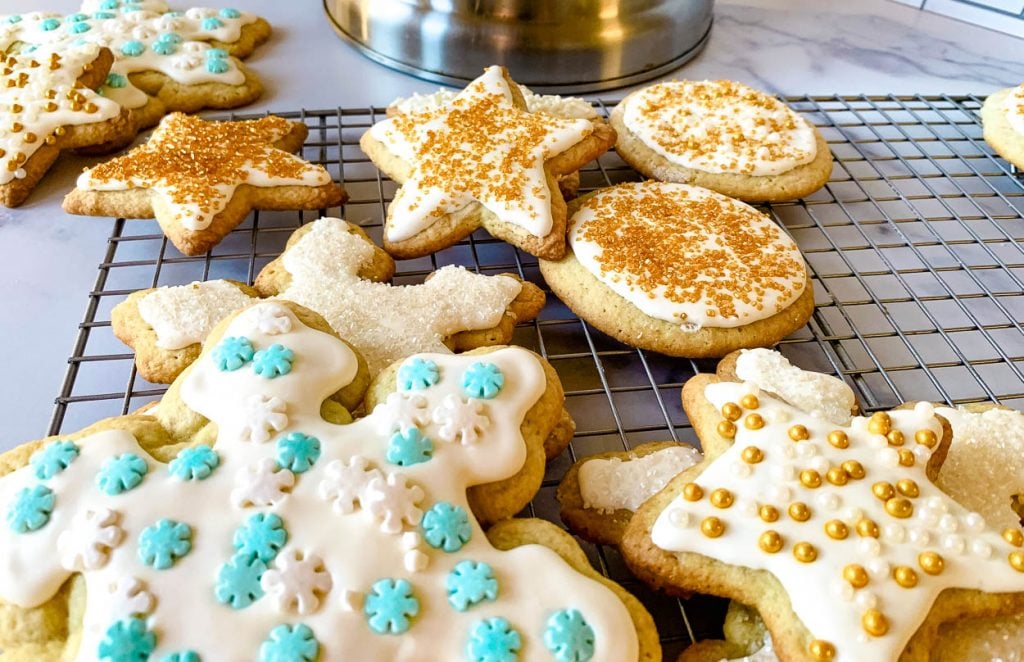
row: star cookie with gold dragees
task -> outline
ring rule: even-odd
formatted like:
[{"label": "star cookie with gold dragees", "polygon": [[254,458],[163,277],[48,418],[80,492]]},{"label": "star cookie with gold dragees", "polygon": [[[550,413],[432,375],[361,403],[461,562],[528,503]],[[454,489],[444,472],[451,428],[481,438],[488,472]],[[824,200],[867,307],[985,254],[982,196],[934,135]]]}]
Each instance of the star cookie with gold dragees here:
[{"label": "star cookie with gold dragees", "polygon": [[168,239],[185,255],[200,255],[213,247],[245,218],[251,209],[270,210],[318,209],[339,204],[346,198],[341,186],[333,182],[327,170],[290,153],[300,148],[308,132],[306,125],[274,116],[244,121],[210,121],[176,112],[164,118],[148,142],[119,157],[82,172],[74,189],[64,200],[64,210],[75,214],[137,218],[156,218]]},{"label": "star cookie with gold dragees", "polygon": [[1024,537],[1019,529],[999,531],[941,491],[933,482],[949,447],[950,429],[929,404],[854,418],[846,425],[807,412],[752,384],[724,375],[697,375],[684,386],[683,405],[707,452],[706,460],[676,477],[663,491],[645,503],[628,528],[622,545],[630,568],[652,585],[729,597],[759,610],[781,660],[887,661],[905,658],[927,659],[941,623],[961,618],[1016,613],[1024,611]]},{"label": "star cookie with gold dragees", "polygon": [[96,94],[92,89],[103,82],[114,59],[109,49],[87,45],[59,52],[42,48],[27,54],[10,55],[0,51],[0,180],[0,203],[10,208],[22,203],[63,150],[94,145],[126,136],[130,130],[124,113],[119,105]]},{"label": "star cookie with gold dragees", "polygon": [[381,170],[401,185],[388,209],[384,235],[384,248],[401,259],[426,255],[453,244],[480,227],[531,254],[550,259],[560,259],[565,251],[566,208],[556,177],[574,172],[615,145],[615,132],[602,120],[556,118],[528,112],[521,93],[504,68],[492,65],[445,107],[398,115],[375,124],[363,136],[359,144]]}]

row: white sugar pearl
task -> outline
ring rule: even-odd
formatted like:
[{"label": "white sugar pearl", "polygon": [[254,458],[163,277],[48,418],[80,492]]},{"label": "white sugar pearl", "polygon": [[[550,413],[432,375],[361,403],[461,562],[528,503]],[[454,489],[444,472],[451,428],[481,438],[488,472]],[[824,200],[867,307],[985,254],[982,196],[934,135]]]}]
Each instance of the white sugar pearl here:
[{"label": "white sugar pearl", "polygon": [[978,557],[986,559],[992,557],[993,549],[991,545],[983,540],[976,539],[971,542],[970,549],[972,554]]},{"label": "white sugar pearl", "polygon": [[686,528],[690,522],[690,514],[681,508],[675,508],[669,512],[669,521],[675,526],[679,528]]},{"label": "white sugar pearl", "polygon": [[930,419],[934,417],[935,412],[934,407],[930,402],[920,401],[914,406],[914,412],[919,416],[926,419]]},{"label": "white sugar pearl", "polygon": [[955,533],[959,527],[959,523],[955,515],[949,514],[945,514],[940,517],[938,525],[941,530],[948,533]]},{"label": "white sugar pearl", "polygon": [[830,468],[830,464],[827,458],[820,456],[818,456],[813,458],[809,461],[808,466],[821,474],[825,474]]},{"label": "white sugar pearl", "polygon": [[815,502],[818,506],[820,508],[827,511],[836,511],[841,505],[841,500],[839,496],[834,493],[828,492],[822,492],[815,496]]},{"label": "white sugar pearl", "polygon": [[850,601],[854,599],[855,592],[854,588],[847,581],[840,579],[834,579],[830,585],[832,593],[838,597],[846,601]]},{"label": "white sugar pearl", "polygon": [[855,604],[860,608],[866,610],[876,608],[878,604],[878,598],[872,591],[862,590],[857,593],[855,600]]},{"label": "white sugar pearl", "polygon": [[818,452],[817,445],[811,442],[802,442],[797,445],[797,456],[803,458],[810,458],[815,456]]},{"label": "white sugar pearl", "polygon": [[914,448],[912,452],[918,462],[925,464],[930,458],[932,454],[932,450],[923,445],[919,445]]},{"label": "white sugar pearl", "polygon": [[946,552],[958,555],[964,553],[966,546],[966,542],[962,536],[955,534],[947,534],[940,537],[940,545]]},{"label": "white sugar pearl", "polygon": [[427,569],[429,562],[429,557],[420,550],[412,550],[405,553],[403,560],[405,569],[409,572],[421,572]]},{"label": "white sugar pearl", "polygon": [[920,547],[927,546],[930,540],[930,535],[926,529],[919,527],[912,527],[908,529],[908,538],[910,542]]},{"label": "white sugar pearl", "polygon": [[983,516],[976,512],[971,512],[964,516],[963,521],[964,528],[968,531],[974,533],[979,533],[985,528],[985,521]]},{"label": "white sugar pearl", "polygon": [[896,523],[885,523],[882,529],[882,535],[885,541],[892,544],[898,544],[904,542],[906,538],[906,531],[903,526]]},{"label": "white sugar pearl", "polygon": [[881,544],[877,539],[870,537],[860,538],[857,544],[858,553],[869,556],[878,556],[881,552]]},{"label": "white sugar pearl", "polygon": [[778,409],[772,409],[767,412],[766,417],[770,423],[779,424],[789,423],[790,417],[789,413],[784,410]]},{"label": "white sugar pearl", "polygon": [[877,460],[882,466],[891,467],[895,467],[899,466],[899,455],[896,449],[889,447],[879,449],[876,456]]},{"label": "white sugar pearl", "polygon": [[749,464],[741,461],[738,461],[731,464],[730,468],[733,475],[738,478],[746,478],[750,476],[753,470]]},{"label": "white sugar pearl", "polygon": [[940,513],[944,513],[948,511],[948,506],[942,498],[938,496],[932,496],[927,498],[925,505],[930,509]]},{"label": "white sugar pearl", "polygon": [[22,168],[18,168],[14,173],[15,178],[20,179],[24,179],[27,175],[26,171]]},{"label": "white sugar pearl", "polygon": [[766,493],[770,501],[777,502],[787,502],[791,500],[792,496],[792,490],[786,486],[780,485],[772,485],[767,488]]},{"label": "white sugar pearl", "polygon": [[786,444],[783,448],[783,453],[786,458],[791,459],[795,458],[796,454],[796,446],[793,444]]},{"label": "white sugar pearl", "polygon": [[888,447],[888,440],[884,435],[871,433],[867,436],[866,443],[867,446],[872,449],[883,449]]},{"label": "white sugar pearl", "polygon": [[401,540],[401,545],[404,550],[409,550],[417,548],[421,542],[421,537],[419,533],[412,531],[403,533]]},{"label": "white sugar pearl", "polygon": [[924,508],[917,511],[915,518],[926,527],[934,527],[938,525],[941,515],[932,509]]},{"label": "white sugar pearl", "polygon": [[852,506],[845,509],[843,513],[843,518],[848,524],[853,525],[860,519],[863,517],[863,510],[858,507]]},{"label": "white sugar pearl", "polygon": [[773,479],[780,481],[788,481],[795,480],[797,475],[795,467],[789,464],[776,464],[771,467],[769,472]]},{"label": "white sugar pearl", "polygon": [[850,426],[852,430],[859,431],[863,431],[867,429],[868,424],[868,420],[866,417],[858,416],[852,419]]},{"label": "white sugar pearl", "polygon": [[741,512],[752,517],[757,516],[758,511],[758,507],[755,501],[743,498],[741,498],[736,500],[736,506],[739,510]]},{"label": "white sugar pearl", "polygon": [[888,577],[890,573],[890,564],[882,558],[874,558],[869,560],[866,565],[868,571],[875,579],[884,579]]}]

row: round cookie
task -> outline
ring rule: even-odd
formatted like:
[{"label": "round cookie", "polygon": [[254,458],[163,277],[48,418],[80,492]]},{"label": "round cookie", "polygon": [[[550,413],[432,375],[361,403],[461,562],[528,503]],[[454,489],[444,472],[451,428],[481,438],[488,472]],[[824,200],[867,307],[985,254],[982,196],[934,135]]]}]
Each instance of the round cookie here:
[{"label": "round cookie", "polygon": [[794,242],[765,216],[747,205],[705,189],[681,184],[650,182],[622,184],[590,194],[570,203],[569,252],[559,261],[540,260],[540,270],[554,293],[582,319],[626,344],[670,355],[693,358],[720,357],[736,349],[772,345],[807,323],[814,309],[813,295],[807,268]]},{"label": "round cookie", "polygon": [[1024,168],[1024,84],[1017,87],[1004,89],[993,93],[987,97],[981,109],[984,139],[997,153],[1018,168]]},{"label": "round cookie", "polygon": [[616,150],[622,158],[645,176],[659,180],[699,185],[745,201],[771,202],[790,200],[806,196],[826,185],[831,173],[831,154],[826,142],[816,128],[777,99],[733,81],[668,81],[631,93],[618,104],[610,116],[610,123],[618,134]]}]

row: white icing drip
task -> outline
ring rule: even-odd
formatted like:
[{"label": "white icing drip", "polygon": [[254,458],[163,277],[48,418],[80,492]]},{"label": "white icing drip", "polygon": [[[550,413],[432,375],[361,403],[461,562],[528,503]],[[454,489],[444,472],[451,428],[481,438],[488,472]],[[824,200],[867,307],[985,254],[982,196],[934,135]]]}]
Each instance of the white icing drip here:
[{"label": "white icing drip", "polygon": [[[862,514],[880,524],[906,521],[914,524],[905,543],[875,541],[877,549],[862,550],[861,539],[853,530],[845,540],[833,540],[825,534],[824,521],[834,516],[812,512],[812,518],[804,524],[785,517],[769,525],[758,518],[712,507],[708,500],[689,502],[677,496],[656,520],[652,533],[653,543],[668,551],[700,553],[730,564],[768,570],[780,581],[796,614],[814,637],[834,643],[838,660],[876,660],[897,658],[941,591],[948,587],[961,587],[993,592],[1024,590],[1024,574],[1011,568],[1006,557],[1014,549],[991,527],[963,536],[971,542],[981,540],[997,551],[990,559],[947,553],[935,543],[944,533],[937,527],[942,514],[949,513],[962,520],[970,514],[928,480],[923,460],[911,467],[879,465],[876,449],[870,446],[864,418],[844,430],[851,441],[844,451],[823,442],[816,442],[817,452],[835,465],[854,459],[865,467],[866,476],[839,489],[850,508],[841,517],[851,529]],[[790,462],[783,449],[794,444],[787,435],[787,425],[767,424],[759,430],[750,430],[740,423],[733,445],[714,461],[695,480],[707,490],[727,486],[737,499],[761,499],[765,489],[776,486],[771,467]],[[909,591],[890,581],[873,581],[867,586],[888,621],[889,633],[881,637],[867,637],[861,625],[862,605],[873,601],[870,596],[843,603],[829,599],[828,590],[847,564],[862,564],[876,574],[899,564],[917,569],[918,585]],[[895,484],[905,477],[916,481],[921,497],[912,499],[915,514],[911,520],[898,520],[888,515],[882,502],[874,496],[870,487],[879,480]],[[791,423],[806,426],[812,442],[823,439],[834,427],[762,392],[758,413],[779,409],[789,412]],[[902,432],[911,446],[917,430],[928,429],[941,436],[942,430],[938,420],[917,410],[889,412],[893,428]],[[708,538],[692,527],[684,529],[672,524],[670,512],[684,510],[695,524],[711,514],[720,517],[727,528],[719,538]],[[764,457],[747,480],[737,480],[728,475],[728,468],[750,444],[762,449]],[[742,384],[725,382],[707,386],[704,396],[719,410],[726,402],[738,402],[747,390]],[[922,551],[939,551],[944,558],[945,570],[935,577],[920,570],[917,558]],[[758,536],[769,528],[781,533],[785,546],[781,552],[772,555],[758,550]],[[809,541],[817,550],[816,562],[798,563],[790,552],[797,541]],[[797,481],[790,481],[791,498],[812,504],[814,492]],[[771,503],[784,511],[786,500]]]},{"label": "white icing drip", "polygon": [[[539,113],[562,119],[595,119],[600,116],[590,103],[580,97],[564,97],[556,95],[541,95],[533,92],[523,85],[518,85],[519,89],[524,98],[528,112]],[[458,92],[451,90],[440,89],[433,93],[427,94],[415,93],[409,97],[396,99],[388,107],[402,113],[419,113],[440,110],[451,105]]]},{"label": "white icing drip", "polygon": [[820,373],[803,370],[794,366],[779,352],[767,349],[759,348],[750,350],[742,350],[736,362],[736,374],[742,381],[754,383],[760,388],[774,393],[798,409],[817,415],[837,425],[848,425],[852,417],[851,411],[856,403],[855,395],[850,387],[840,379]]},{"label": "white icing drip", "polygon": [[[729,260],[729,276],[726,282],[716,283],[709,277],[700,279],[704,294],[693,302],[667,299],[665,285],[659,284],[651,291],[637,282],[646,275],[647,266],[639,263],[628,272],[605,269],[600,260],[604,250],[597,242],[585,236],[587,226],[613,214],[621,233],[663,233],[665,219],[645,216],[643,200],[669,199],[685,205],[714,198],[726,209],[743,215],[743,224],[759,231],[765,238],[763,252],[788,255],[794,264],[804,264],[797,245],[765,215],[743,203],[703,188],[681,184],[648,181],[634,184],[621,184],[588,198],[571,218],[568,239],[576,258],[588,272],[650,317],[681,325],[684,330],[695,331],[705,327],[733,328],[769,317],[798,299],[806,284],[805,270],[795,268],[791,277],[773,278],[773,286],[752,302],[734,298],[735,315],[722,314],[711,298],[711,293],[726,289],[730,294],[740,287],[734,280],[758,276],[756,269],[739,259],[721,236],[709,233],[698,217],[673,219],[678,230],[677,263],[705,262],[714,250],[716,261]],[[624,197],[631,198],[634,212],[628,216],[618,215],[610,204]]]},{"label": "white icing drip", "polygon": [[[347,425],[329,424],[319,416],[321,402],[353,379],[357,362],[346,344],[305,326],[293,315],[291,333],[270,335],[255,331],[244,312],[226,328],[227,336],[247,335],[257,349],[281,342],[297,354],[292,373],[269,380],[244,369],[222,373],[207,356],[195,364],[180,385],[183,402],[217,424],[220,465],[205,480],[183,481],[170,477],[164,464],[151,462],[150,471],[134,490],[115,496],[105,495],[93,483],[98,469],[114,453],[146,454],[127,431],[104,431],[80,440],[81,452],[70,466],[46,482],[56,495],[56,506],[47,525],[32,534],[16,534],[7,526],[0,527],[0,598],[26,607],[44,603],[70,577],[53,552],[58,537],[81,511],[117,505],[127,537],[101,569],[82,573],[86,584],[80,656],[92,658],[131,585],[153,597],[125,609],[152,612],[145,622],[157,634],[153,660],[183,649],[195,650],[203,659],[251,660],[273,627],[299,619],[281,615],[271,594],[242,609],[230,609],[215,601],[213,586],[219,567],[234,555],[233,534],[255,512],[272,512],[282,518],[289,540],[277,559],[295,549],[320,557],[332,583],[301,618],[320,642],[320,660],[383,659],[433,660],[461,658],[472,626],[484,617],[506,617],[523,639],[523,659],[548,659],[542,637],[548,620],[556,609],[578,608],[595,633],[595,660],[618,662],[638,658],[638,645],[629,613],[608,588],[572,570],[553,550],[535,544],[504,551],[493,549],[477,522],[470,515],[471,539],[454,555],[421,544],[415,549],[431,561],[407,571],[404,538],[381,532],[377,520],[363,508],[342,516],[316,492],[330,465],[360,456],[376,466],[396,469],[385,460],[389,440],[378,412]],[[499,481],[517,473],[527,457],[519,425],[545,388],[545,375],[538,361],[523,349],[505,348],[486,355],[506,376],[502,392],[487,403],[495,423],[474,446],[436,443],[432,460],[401,469],[424,493],[424,506],[444,501],[471,513],[465,492],[468,486]],[[275,456],[275,444],[248,444],[238,439],[244,402],[253,395],[282,399],[289,411],[289,427],[280,434],[298,430],[321,440],[322,455],[308,471],[297,475],[290,495],[271,509],[236,509],[228,503],[236,471]],[[386,577],[408,579],[421,608],[405,634],[382,636],[371,632],[361,607],[374,582]],[[168,570],[154,570],[138,561],[138,533],[162,517],[189,524],[194,531],[191,551]],[[455,563],[462,558],[489,564],[500,584],[499,598],[460,613],[449,606],[445,580]],[[421,393],[432,406],[461,390],[461,374],[479,358],[429,354],[440,369],[441,382]],[[0,508],[6,508],[19,489],[38,483],[30,465],[0,478]],[[422,432],[436,438],[436,426],[428,423]]]},{"label": "white icing drip", "polygon": [[1020,528],[1019,516],[1010,507],[1011,496],[1024,493],[1024,416],[1021,412],[1002,409],[991,409],[981,413],[971,413],[963,409],[940,407],[934,410],[950,422],[953,432],[953,440],[937,481],[942,489],[964,506],[979,513],[991,525],[998,528]]},{"label": "white icing drip", "polygon": [[162,349],[173,350],[183,348],[195,343],[201,343],[217,323],[234,311],[256,301],[233,284],[223,280],[214,280],[183,285],[158,288],[140,299],[137,307],[142,320],[152,327],[157,337],[156,346]]},{"label": "white icing drip", "polygon": [[[79,126],[109,120],[118,116],[122,110],[117,104],[101,97],[88,88],[75,89],[84,68],[99,57],[99,47],[90,44],[80,47],[61,49],[59,62],[54,69],[50,67],[51,57],[55,51],[49,48],[40,49],[30,54],[15,54],[16,64],[7,58],[0,66],[6,73],[0,76],[0,150],[0,186],[25,176],[24,169],[13,166],[28,160],[58,128],[65,126]],[[0,33],[0,52],[4,52],[15,40]],[[67,95],[75,91],[86,99],[79,108]],[[7,86],[7,81],[27,81],[24,85]],[[92,113],[85,108],[87,104],[96,106]],[[52,100],[46,93],[53,91]]]},{"label": "white icing drip", "polygon": [[[138,72],[157,71],[182,84],[189,85],[212,83],[239,85],[246,79],[233,57],[218,58],[223,64],[206,66],[208,41],[231,43],[238,41],[243,27],[256,21],[258,17],[242,10],[237,17],[227,17],[213,9],[209,15],[167,16],[169,9],[163,2],[146,3],[144,11],[123,13],[119,10],[105,10],[97,0],[86,0],[82,5],[83,19],[74,24],[89,27],[72,29],[67,18],[57,14],[26,14],[19,22],[8,24],[6,32],[0,33],[0,51],[18,42],[66,51],[74,45],[82,42],[110,48],[115,60],[110,70],[116,85],[104,84],[99,93],[126,108],[137,108],[146,104],[150,97],[131,82],[128,75]],[[182,41],[170,45],[160,41],[166,33],[175,33]],[[44,18],[57,19],[61,22],[56,29],[45,30]],[[214,19],[218,24],[203,28],[204,19]],[[195,63],[191,66],[184,66],[183,56]],[[135,42],[141,42],[142,48],[137,55],[133,49],[138,47]]]},{"label": "white icing drip", "polygon": [[1013,91],[1005,98],[1004,105],[1007,121],[1016,133],[1024,136],[1024,83],[1011,90]]},{"label": "white icing drip", "polygon": [[585,461],[580,467],[578,475],[579,485],[584,507],[608,512],[620,509],[635,511],[649,498],[659,491],[677,474],[699,462],[701,458],[700,452],[691,446],[676,446],[659,450],[642,457],[600,459],[596,458]]},{"label": "white icing drip", "polygon": [[[520,163],[506,164],[503,160],[523,138],[522,126],[529,115],[513,106],[511,92],[499,66],[492,66],[457,95],[451,104],[438,111],[430,111],[417,115],[404,115],[379,122],[370,128],[370,135],[413,168],[411,175],[397,192],[390,206],[385,231],[388,239],[395,242],[408,239],[431,226],[444,215],[459,211],[476,200],[502,220],[521,227],[534,236],[543,237],[550,233],[553,224],[551,202],[544,167],[546,160],[574,146],[594,130],[590,120],[566,120],[548,117],[543,127],[545,135]],[[478,155],[470,153],[465,156],[465,181],[447,181],[435,186],[429,183],[434,174],[428,167],[429,156],[419,153],[422,145],[441,136],[457,152],[465,139],[459,134],[480,129],[459,126],[456,114],[482,105],[492,105],[488,113],[502,119],[503,130],[484,136],[491,145],[490,151],[477,162]],[[504,189],[511,185],[520,187],[520,194],[510,196]],[[479,188],[474,194],[469,188]]]},{"label": "white icing drip", "polygon": [[[726,81],[670,81],[653,85],[627,97],[623,118],[625,125],[651,149],[675,164],[712,173],[737,173],[755,176],[779,175],[814,160],[817,152],[815,133],[810,124],[782,102],[745,85]],[[733,136],[742,137],[735,145]],[[772,150],[782,150],[773,156]]]}]

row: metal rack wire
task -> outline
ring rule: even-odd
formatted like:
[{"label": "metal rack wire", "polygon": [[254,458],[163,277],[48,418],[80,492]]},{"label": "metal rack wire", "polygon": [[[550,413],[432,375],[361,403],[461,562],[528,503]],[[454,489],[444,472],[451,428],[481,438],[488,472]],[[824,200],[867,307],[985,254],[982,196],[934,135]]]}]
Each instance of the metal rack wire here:
[{"label": "metal rack wire", "polygon": [[[993,399],[1018,408],[1024,406],[1024,290],[1024,182],[1008,163],[994,156],[981,138],[978,97],[921,96],[899,97],[832,96],[785,99],[823,131],[835,158],[830,184],[807,199],[763,207],[798,241],[811,268],[817,308],[809,325],[783,342],[779,349],[801,367],[842,375],[854,388],[867,411],[921,399],[959,403]],[[255,213],[207,256],[184,257],[168,244],[154,221],[115,220],[51,421],[50,433],[77,429],[102,417],[126,413],[160,397],[165,387],[146,383],[135,372],[131,354],[112,336],[109,310],[134,289],[224,277],[251,281],[263,266],[281,252],[290,233],[317,213]],[[696,371],[713,369],[714,363],[675,359],[626,347],[584,324],[552,295],[538,321],[518,328],[513,341],[543,354],[558,369],[579,428],[568,452],[549,464],[543,487],[529,508],[534,515],[558,521],[555,487],[571,463],[579,457],[661,439],[697,441],[680,405],[679,389]],[[380,108],[285,112],[311,127],[303,156],[326,166],[351,196],[344,209],[325,210],[363,225],[378,242],[387,203],[396,189],[357,148],[360,134],[382,115]],[[669,660],[692,640],[718,636],[725,601],[701,597],[682,602],[652,593],[630,576],[615,550],[584,545],[595,565],[641,597],[655,616]],[[514,272],[543,286],[534,258],[478,232],[462,243],[429,257],[400,263],[395,282],[419,282],[437,267],[455,262],[485,273]],[[612,152],[582,171],[582,191],[639,177]]]}]

